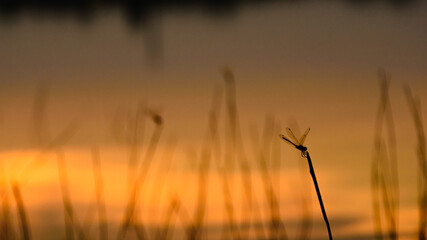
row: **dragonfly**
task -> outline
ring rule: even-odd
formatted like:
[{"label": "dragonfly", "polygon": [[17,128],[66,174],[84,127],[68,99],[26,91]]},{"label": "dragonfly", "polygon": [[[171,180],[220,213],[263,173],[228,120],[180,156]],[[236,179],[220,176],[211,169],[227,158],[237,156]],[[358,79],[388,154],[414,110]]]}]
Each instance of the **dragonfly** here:
[{"label": "dragonfly", "polygon": [[301,151],[301,153],[302,157],[307,158],[307,163],[308,161],[310,171],[310,175],[311,175],[313,180],[321,209],[323,217],[327,227],[329,238],[329,240],[333,240],[332,234],[326,212],[321,195],[320,191],[315,174],[314,168],[309,154],[306,147],[303,145],[307,135],[309,133],[310,129],[311,128],[308,128],[298,141],[298,139],[297,139],[289,127],[286,130],[289,136],[289,138],[285,137],[283,134],[279,136],[286,141],[288,143],[292,145],[296,148]]},{"label": "dragonfly", "polygon": [[301,153],[302,157],[306,157],[307,149],[303,144],[310,130],[310,128],[308,128],[298,141],[298,139],[296,137],[290,128],[286,128],[287,133],[289,136],[289,138],[285,137],[285,135],[281,134],[280,137],[287,142],[292,145],[296,148],[301,151]]}]

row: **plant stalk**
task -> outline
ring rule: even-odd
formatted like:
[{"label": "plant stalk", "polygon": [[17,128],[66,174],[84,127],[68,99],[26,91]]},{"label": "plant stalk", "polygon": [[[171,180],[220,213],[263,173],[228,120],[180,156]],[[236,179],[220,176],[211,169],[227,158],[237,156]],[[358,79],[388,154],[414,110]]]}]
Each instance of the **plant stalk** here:
[{"label": "plant stalk", "polygon": [[314,168],[308,151],[306,151],[306,156],[308,161],[310,173],[312,177],[315,187],[317,195],[321,209],[323,217],[327,227],[329,238],[331,240],[333,240],[329,222],[327,216],[324,206],[320,191],[315,174]]}]

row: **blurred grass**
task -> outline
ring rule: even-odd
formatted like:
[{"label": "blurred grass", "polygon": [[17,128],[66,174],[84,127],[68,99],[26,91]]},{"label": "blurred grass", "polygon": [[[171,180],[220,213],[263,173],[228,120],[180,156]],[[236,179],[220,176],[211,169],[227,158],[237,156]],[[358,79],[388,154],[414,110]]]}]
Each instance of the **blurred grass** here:
[{"label": "blurred grass", "polygon": [[31,239],[30,226],[27,215],[19,184],[17,182],[13,182],[12,185],[12,190],[18,211],[19,220],[21,227],[22,239],[25,240],[29,240]]},{"label": "blurred grass", "polygon": [[[212,194],[221,195],[218,199],[222,200],[219,239],[309,239],[312,226],[312,216],[309,206],[310,199],[305,189],[292,196],[300,203],[302,215],[296,236],[289,234],[285,225],[286,213],[282,208],[280,196],[281,183],[279,175],[283,158],[280,152],[280,142],[276,137],[281,125],[270,115],[266,116],[261,136],[254,132],[252,138],[253,146],[246,148],[239,117],[235,76],[229,68],[222,70],[223,85],[215,90],[208,115],[207,128],[198,155],[191,159],[196,175],[196,184],[180,183],[185,187],[168,190],[168,194],[164,194],[166,188],[174,185],[167,177],[173,164],[176,147],[174,142],[161,157],[161,174],[152,170],[165,125],[162,114],[140,102],[134,111],[119,108],[112,121],[112,134],[119,144],[125,148],[127,164],[125,206],[118,224],[106,215],[108,210],[104,192],[108,185],[102,175],[102,160],[99,146],[91,149],[94,188],[93,193],[93,208],[89,209],[84,221],[78,220],[70,186],[66,158],[66,144],[77,132],[77,124],[73,121],[55,135],[50,132],[47,116],[49,85],[41,83],[34,98],[31,138],[41,152],[21,168],[22,182],[11,181],[2,167],[0,191],[1,197],[0,240],[32,239],[31,216],[23,203],[30,201],[22,193],[23,186],[46,161],[46,153],[56,153],[57,167],[64,214],[64,236],[66,240],[83,239],[111,239],[113,230],[117,240],[128,239],[202,239],[211,238],[208,204],[212,204]],[[380,75],[380,100],[375,127],[374,152],[372,160],[371,178],[376,239],[398,239],[399,187],[398,181],[396,139],[390,100],[388,94],[389,82],[388,77],[383,71]],[[427,177],[424,135],[420,105],[407,88],[406,93],[409,106],[415,122],[418,144],[417,148],[419,167],[419,239],[425,239],[427,219]],[[216,173],[219,177],[221,188],[219,192],[211,192],[211,179]],[[148,177],[156,178],[156,188],[149,189],[145,186]],[[254,174],[261,179],[261,189],[255,189]],[[185,202],[187,193],[196,195],[194,203]],[[89,233],[91,225],[99,227],[95,237]],[[166,209],[157,209],[162,201],[166,202]],[[148,216],[159,221],[147,222]],[[148,203],[154,203],[154,208],[147,208]],[[183,233],[178,230],[178,224],[182,225]],[[11,196],[15,202],[16,212],[11,201]],[[146,135],[151,137],[143,145]]]},{"label": "blurred grass", "polygon": [[398,239],[399,188],[398,180],[397,151],[395,130],[389,95],[389,76],[381,69],[379,73],[380,85],[380,101],[375,124],[374,145],[374,151],[371,170],[371,186],[372,190],[375,234],[375,239],[382,239],[386,238],[391,240]]},{"label": "blurred grass", "polygon": [[106,209],[104,197],[104,187],[102,175],[101,166],[100,152],[98,147],[93,147],[92,150],[93,167],[95,187],[96,202],[98,215],[99,233],[99,240],[108,240],[108,222],[106,213]]},{"label": "blurred grass", "polygon": [[416,151],[418,159],[418,201],[419,215],[418,238],[420,240],[425,240],[427,237],[427,163],[425,141],[425,135],[424,131],[422,114],[421,109],[421,104],[418,98],[413,96],[409,86],[406,86],[404,90],[408,102],[409,108],[413,118],[416,132],[417,140],[417,146]]},{"label": "blurred grass", "polygon": [[0,174],[1,178],[0,179],[0,190],[2,207],[1,209],[0,232],[0,240],[16,239],[15,232],[12,219],[13,218],[11,205],[10,202],[10,194],[8,190],[8,182],[7,173],[4,168],[3,163],[2,161],[1,163],[0,170]]}]

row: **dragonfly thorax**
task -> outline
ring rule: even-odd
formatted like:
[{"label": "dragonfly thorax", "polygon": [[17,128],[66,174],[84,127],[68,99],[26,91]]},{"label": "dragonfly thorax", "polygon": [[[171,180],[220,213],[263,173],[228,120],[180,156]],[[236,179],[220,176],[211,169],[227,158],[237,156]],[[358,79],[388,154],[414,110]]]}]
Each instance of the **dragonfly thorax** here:
[{"label": "dragonfly thorax", "polygon": [[299,145],[295,147],[297,148],[297,149],[304,152],[307,151],[307,147],[300,145]]}]

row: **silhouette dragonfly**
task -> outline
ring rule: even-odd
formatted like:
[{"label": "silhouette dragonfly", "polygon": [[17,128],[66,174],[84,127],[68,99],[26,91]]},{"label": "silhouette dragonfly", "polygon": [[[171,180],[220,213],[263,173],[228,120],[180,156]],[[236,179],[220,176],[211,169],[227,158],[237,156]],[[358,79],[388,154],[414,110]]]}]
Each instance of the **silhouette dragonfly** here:
[{"label": "silhouette dragonfly", "polygon": [[293,133],[290,128],[286,128],[287,132],[289,136],[292,140],[291,140],[287,138],[282,134],[280,136],[281,138],[292,145],[297,149],[301,151],[301,153],[302,157],[307,158],[310,174],[312,178],[316,191],[318,198],[319,203],[325,223],[326,223],[329,239],[329,240],[333,240],[332,234],[326,212],[321,195],[317,180],[312,162],[310,155],[307,148],[303,144],[305,139],[307,135],[310,130],[310,128],[308,128],[298,141],[298,139],[297,139]]},{"label": "silhouette dragonfly", "polygon": [[304,141],[310,130],[310,128],[308,128],[299,140],[295,136],[290,128],[286,128],[286,130],[288,134],[290,139],[286,138],[282,133],[280,136],[281,138],[287,142],[292,145],[296,148],[301,151],[302,158],[303,157],[307,157],[307,147],[303,146]]}]

